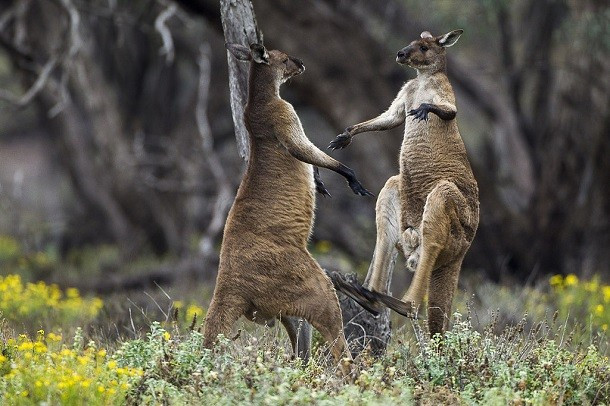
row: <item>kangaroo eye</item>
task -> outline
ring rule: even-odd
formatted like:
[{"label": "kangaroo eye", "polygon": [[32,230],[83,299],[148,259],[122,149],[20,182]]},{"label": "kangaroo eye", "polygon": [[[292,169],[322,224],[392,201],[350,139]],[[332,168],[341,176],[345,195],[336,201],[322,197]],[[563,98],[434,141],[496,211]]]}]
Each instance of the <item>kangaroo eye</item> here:
[{"label": "kangaroo eye", "polygon": [[424,45],[420,46],[420,50],[423,54],[424,53],[429,49],[427,46],[422,46]]},{"label": "kangaroo eye", "polygon": [[281,62],[286,63],[288,62],[288,58],[285,59]]}]

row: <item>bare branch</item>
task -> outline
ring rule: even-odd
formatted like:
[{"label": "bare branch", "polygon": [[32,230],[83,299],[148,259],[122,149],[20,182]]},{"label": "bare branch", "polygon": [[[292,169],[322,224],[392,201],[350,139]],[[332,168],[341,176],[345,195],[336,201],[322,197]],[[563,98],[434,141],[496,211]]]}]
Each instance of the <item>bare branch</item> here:
[{"label": "bare branch", "polygon": [[155,21],[154,25],[156,30],[160,35],[164,44],[160,50],[160,55],[165,55],[166,64],[170,64],[173,62],[175,54],[173,39],[170,31],[166,24],[171,17],[175,15],[176,11],[176,5],[172,2],[164,11],[159,14]]},{"label": "bare branch", "polygon": [[22,107],[30,103],[34,98],[45,86],[51,74],[58,64],[58,57],[54,56],[45,64],[36,80],[32,86],[20,97],[14,95],[10,92],[0,88],[0,98],[13,104]]},{"label": "bare branch", "polygon": [[198,88],[198,98],[196,108],[196,119],[198,128],[202,141],[202,149],[211,172],[218,186],[218,192],[213,205],[212,213],[212,217],[200,241],[200,250],[206,257],[211,253],[213,245],[213,241],[222,229],[224,224],[225,217],[233,198],[233,194],[229,181],[218,156],[213,149],[213,140],[207,114],[207,110],[211,72],[210,56],[211,52],[209,44],[206,43],[200,47],[200,56],[198,62],[200,73]]}]

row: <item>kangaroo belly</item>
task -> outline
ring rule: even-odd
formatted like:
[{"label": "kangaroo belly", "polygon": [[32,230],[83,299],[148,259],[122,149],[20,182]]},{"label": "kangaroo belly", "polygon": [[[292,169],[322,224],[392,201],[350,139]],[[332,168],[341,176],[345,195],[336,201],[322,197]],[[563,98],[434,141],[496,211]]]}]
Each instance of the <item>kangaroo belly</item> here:
[{"label": "kangaroo belly", "polygon": [[421,222],[424,209],[428,196],[440,181],[449,181],[455,184],[468,200],[471,211],[477,210],[478,218],[478,206],[474,207],[478,201],[478,190],[459,133],[446,130],[440,134],[424,130],[420,127],[411,130],[410,134],[405,136],[401,150],[400,161],[400,188],[401,210],[401,225],[403,230],[409,227],[418,227]]}]

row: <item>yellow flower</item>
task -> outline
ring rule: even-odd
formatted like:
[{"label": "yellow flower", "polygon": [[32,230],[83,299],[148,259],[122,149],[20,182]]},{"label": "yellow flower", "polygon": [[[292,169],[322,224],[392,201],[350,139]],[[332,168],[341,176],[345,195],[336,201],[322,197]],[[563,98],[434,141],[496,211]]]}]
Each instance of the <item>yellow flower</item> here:
[{"label": "yellow flower", "polygon": [[105,349],[101,349],[97,352],[97,356],[102,358],[106,356],[107,354],[107,353]]},{"label": "yellow flower", "polygon": [[604,323],[601,328],[602,328],[603,331],[607,331],[608,327],[608,324]]},{"label": "yellow flower", "polygon": [[184,303],[181,301],[174,301],[173,304],[174,308],[179,309],[184,307]]},{"label": "yellow flower", "polygon": [[105,387],[103,385],[99,385],[97,388],[98,392],[103,393],[105,391]]},{"label": "yellow flower", "polygon": [[565,281],[565,285],[568,286],[574,286],[578,284],[579,280],[577,276],[573,274],[570,274],[566,276]]},{"label": "yellow flower", "polygon": [[323,254],[324,254],[328,253],[331,249],[332,247],[330,242],[326,240],[320,240],[316,245],[316,250]]},{"label": "yellow flower", "polygon": [[0,364],[3,363],[8,360],[7,357],[1,354],[0,355]]},{"label": "yellow flower", "polygon": [[169,332],[165,331],[163,334],[164,339],[167,341],[171,338],[171,336]]},{"label": "yellow flower", "polygon": [[80,295],[78,289],[74,288],[69,288],[67,289],[66,290],[66,297],[71,299],[75,299],[80,297]]},{"label": "yellow flower", "polygon": [[19,351],[29,351],[33,349],[34,348],[34,344],[30,341],[27,341],[22,343],[17,347],[18,352]]},{"label": "yellow flower", "polygon": [[204,314],[204,309],[196,305],[189,305],[186,311],[186,320],[190,322],[194,319],[195,315],[197,315],[197,320],[201,320]]},{"label": "yellow flower", "polygon": [[610,301],[610,286],[604,286],[602,289],[603,294],[604,298],[604,302],[609,303]]},{"label": "yellow flower", "polygon": [[596,316],[602,316],[602,315],[604,312],[604,306],[600,304],[597,304],[599,305],[595,306],[594,312]]},{"label": "yellow flower", "polygon": [[551,277],[549,281],[550,281],[550,285],[554,287],[558,287],[562,285],[563,281],[563,276],[561,275],[555,275]]}]

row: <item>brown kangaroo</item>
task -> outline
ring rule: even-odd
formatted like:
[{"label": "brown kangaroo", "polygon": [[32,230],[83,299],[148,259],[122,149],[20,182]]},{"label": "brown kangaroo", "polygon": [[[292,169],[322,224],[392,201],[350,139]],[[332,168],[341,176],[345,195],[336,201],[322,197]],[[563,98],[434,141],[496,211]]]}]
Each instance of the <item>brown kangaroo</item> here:
[{"label": "brown kangaroo", "polygon": [[[446,48],[456,43],[463,31],[456,30],[434,38],[429,32],[423,32],[420,38],[398,52],[396,60],[417,70],[417,77],[404,85],[387,111],[375,118],[349,127],[330,144],[329,149],[343,148],[350,144],[353,136],[361,132],[386,130],[405,123],[405,132],[400,154],[400,174],[390,178],[380,193],[376,205],[377,240],[372,262],[364,286],[347,286],[339,280],[333,279],[338,288],[372,311],[377,311],[379,302],[404,315],[412,317],[428,292],[428,326],[431,334],[442,333],[446,329],[462,262],[478,228],[479,214],[478,187],[470,166],[455,118],[457,113],[454,94],[446,74]],[[397,248],[405,254],[408,269],[415,272],[412,282],[402,301],[383,294],[392,271],[391,258]]]},{"label": "brown kangaroo", "polygon": [[228,49],[237,60],[250,61],[248,100],[244,116],[250,138],[251,150],[248,165],[225,225],[216,287],[206,318],[204,332],[206,348],[212,346],[219,334],[228,335],[234,322],[243,315],[252,320],[262,322],[279,318],[287,330],[296,354],[306,359],[309,354],[311,338],[310,329],[297,318],[303,318],[313,325],[330,344],[332,353],[338,362],[342,356],[350,357],[343,331],[340,306],[333,285],[323,270],[307,250],[307,244],[313,225],[316,187],[321,193],[327,193],[312,165],[330,169],[344,176],[354,193],[361,195],[371,195],[359,182],[351,169],[327,155],[310,142],[292,105],[281,98],[279,93],[280,85],[293,76],[301,74],[305,68],[301,61],[277,50],[268,51],[261,45],[255,44],[248,48],[235,44],[227,44]]}]

